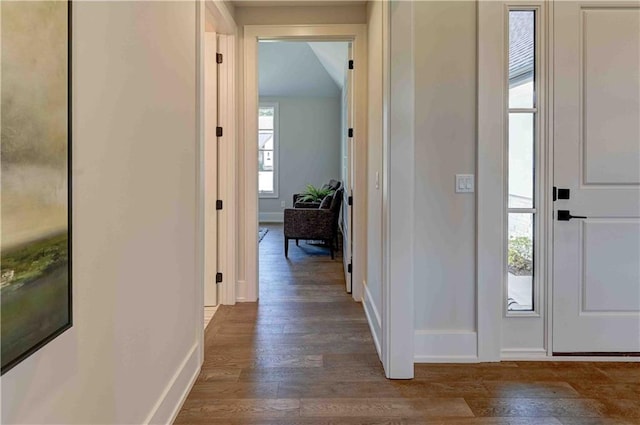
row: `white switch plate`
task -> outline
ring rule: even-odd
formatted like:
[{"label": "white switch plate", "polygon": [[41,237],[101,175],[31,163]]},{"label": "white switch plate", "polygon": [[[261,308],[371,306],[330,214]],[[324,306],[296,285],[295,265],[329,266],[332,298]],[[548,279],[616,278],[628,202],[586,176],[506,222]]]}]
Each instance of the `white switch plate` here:
[{"label": "white switch plate", "polygon": [[281,207],[284,208],[286,207],[286,201],[281,201]]},{"label": "white switch plate", "polygon": [[456,174],[456,193],[474,193],[475,189],[474,175],[470,174]]}]

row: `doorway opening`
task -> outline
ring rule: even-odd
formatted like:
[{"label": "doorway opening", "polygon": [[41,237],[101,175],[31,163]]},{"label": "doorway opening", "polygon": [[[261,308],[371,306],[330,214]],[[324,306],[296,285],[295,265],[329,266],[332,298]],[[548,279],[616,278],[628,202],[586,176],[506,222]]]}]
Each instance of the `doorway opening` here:
[{"label": "doorway opening", "polygon": [[[318,299],[326,295],[330,298],[344,291],[351,293],[350,267],[351,259],[351,210],[349,202],[353,187],[353,146],[349,128],[353,128],[352,120],[351,57],[352,43],[348,41],[263,40],[258,42],[258,90],[259,98],[257,114],[258,188],[258,237],[260,296],[263,300],[288,293]],[[322,286],[326,291],[319,291],[315,280],[312,293],[301,285],[294,289],[286,287],[292,281],[311,273],[325,277],[332,287]]]}]

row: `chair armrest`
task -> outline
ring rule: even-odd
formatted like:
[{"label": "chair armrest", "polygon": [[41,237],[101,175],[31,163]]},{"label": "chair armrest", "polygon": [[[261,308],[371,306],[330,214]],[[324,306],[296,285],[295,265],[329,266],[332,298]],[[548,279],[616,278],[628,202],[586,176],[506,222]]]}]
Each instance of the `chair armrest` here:
[{"label": "chair armrest", "polygon": [[334,215],[332,211],[323,209],[304,209],[290,208],[284,210],[284,237],[306,239],[331,239],[333,236],[333,221]]}]

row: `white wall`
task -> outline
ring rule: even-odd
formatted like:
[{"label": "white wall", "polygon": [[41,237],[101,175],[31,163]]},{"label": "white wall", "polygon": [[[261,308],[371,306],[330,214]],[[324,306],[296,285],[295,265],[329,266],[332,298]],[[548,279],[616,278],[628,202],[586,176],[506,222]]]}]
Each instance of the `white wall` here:
[{"label": "white wall", "polygon": [[341,103],[339,97],[260,97],[261,102],[277,102],[279,106],[279,198],[260,198],[259,203],[259,213],[273,217],[272,213],[282,214],[281,202],[286,201],[286,208],[292,208],[292,195],[303,191],[308,183],[318,187],[332,179],[340,179],[340,141]]},{"label": "white wall", "polygon": [[[196,269],[196,8],[193,2],[74,2],[73,7],[73,289],[74,327],[2,377],[2,423],[139,424],[149,420],[168,422],[175,403],[157,405],[173,377],[177,376],[177,390],[185,389],[199,365],[196,330],[202,321],[202,311],[195,308],[198,285]],[[176,374],[186,360],[186,374]],[[179,398],[180,391],[167,394]]]},{"label": "white wall", "polygon": [[415,45],[415,198],[414,249],[416,354],[421,361],[432,361],[454,356],[476,356],[476,305],[475,194],[455,194],[455,173],[475,174],[476,152],[476,4],[472,1],[448,2],[429,1],[414,3]]},{"label": "white wall", "polygon": [[[381,354],[380,342],[382,338],[382,238],[382,142],[383,128],[382,113],[383,91],[382,83],[383,53],[382,2],[370,2],[367,9],[368,15],[368,39],[369,43],[368,56],[368,107],[367,194],[367,266],[366,281],[364,287],[364,305],[371,327],[379,354]],[[376,188],[376,179],[379,185]]]}]

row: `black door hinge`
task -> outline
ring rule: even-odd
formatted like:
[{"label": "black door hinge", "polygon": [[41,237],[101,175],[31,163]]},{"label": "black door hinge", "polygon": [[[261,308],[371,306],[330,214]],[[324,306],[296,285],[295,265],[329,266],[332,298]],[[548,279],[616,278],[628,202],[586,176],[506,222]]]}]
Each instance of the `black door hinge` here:
[{"label": "black door hinge", "polygon": [[353,138],[354,136],[354,130],[353,128],[349,128],[348,131],[348,136],[349,138]]},{"label": "black door hinge", "polygon": [[223,137],[223,127],[218,126],[217,128],[216,126],[216,137],[221,138],[219,137]]},{"label": "black door hinge", "polygon": [[223,201],[221,200],[217,200],[216,203],[216,210],[222,210],[223,208]]},{"label": "black door hinge", "polygon": [[222,64],[223,62],[223,54],[219,53],[216,53],[216,63],[218,64]]},{"label": "black door hinge", "polygon": [[217,273],[216,274],[216,283],[219,283],[223,282],[223,274],[219,272]]},{"label": "black door hinge", "polygon": [[353,205],[353,196],[349,196],[348,199],[348,205],[351,206]]},{"label": "black door hinge", "polygon": [[352,264],[350,264],[352,263],[348,264],[347,269],[347,271],[350,275],[352,272]]},{"label": "black door hinge", "polygon": [[354,62],[353,60],[349,60],[348,63],[348,69],[353,70],[354,68]]}]

